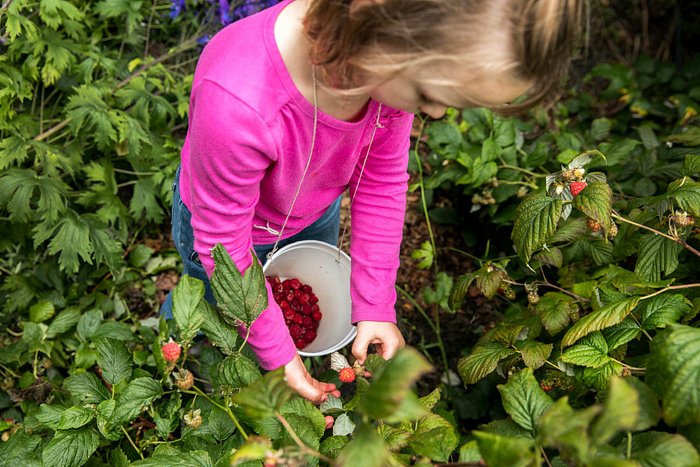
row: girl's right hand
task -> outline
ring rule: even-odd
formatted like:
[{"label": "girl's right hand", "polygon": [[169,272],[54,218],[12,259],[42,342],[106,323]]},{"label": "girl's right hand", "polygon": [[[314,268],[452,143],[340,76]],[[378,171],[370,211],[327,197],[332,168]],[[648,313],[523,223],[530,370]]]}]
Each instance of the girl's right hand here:
[{"label": "girl's right hand", "polygon": [[289,363],[285,365],[285,378],[288,386],[295,391],[302,397],[315,404],[319,404],[325,401],[330,394],[336,397],[340,397],[340,392],[336,388],[334,384],[321,382],[313,378],[308,372],[299,354],[297,354]]}]

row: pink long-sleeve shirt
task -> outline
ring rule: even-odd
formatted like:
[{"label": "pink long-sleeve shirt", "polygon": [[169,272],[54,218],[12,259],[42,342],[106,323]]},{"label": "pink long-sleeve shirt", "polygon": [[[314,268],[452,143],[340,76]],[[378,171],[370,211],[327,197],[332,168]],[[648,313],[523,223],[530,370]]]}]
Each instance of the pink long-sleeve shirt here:
[{"label": "pink long-sleeve shirt", "polygon": [[[268,226],[280,231],[307,162],[313,130],[314,108],[297,89],[285,66],[274,38],[274,23],[279,13],[291,0],[287,0],[257,14],[238,21],[219,32],[206,46],[197,65],[191,95],[188,133],[181,153],[182,163],[179,183],[182,200],[191,212],[196,250],[209,276],[214,266],[209,250],[221,242],[242,272],[250,266],[252,245],[273,244],[277,236],[254,226]],[[383,106],[371,150],[351,208],[351,280],[352,322],[367,321],[395,322],[395,282],[398,265],[408,177],[407,168],[412,114]],[[348,187],[354,192],[379,108],[378,102],[370,101],[362,119],[351,122],[339,120],[319,110],[315,145],[310,166],[283,234],[287,238],[299,232],[317,220]],[[267,284],[269,306],[252,325],[249,342],[263,369],[273,369],[290,362],[297,352],[282,315]]]}]

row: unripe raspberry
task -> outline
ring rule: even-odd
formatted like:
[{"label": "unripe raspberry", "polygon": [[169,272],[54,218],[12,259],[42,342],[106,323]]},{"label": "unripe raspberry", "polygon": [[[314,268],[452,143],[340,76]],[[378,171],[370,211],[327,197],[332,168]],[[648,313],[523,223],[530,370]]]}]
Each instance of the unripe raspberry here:
[{"label": "unripe raspberry", "polygon": [[180,390],[184,391],[189,389],[193,386],[194,382],[194,378],[192,372],[184,369],[179,372],[175,373],[176,384]]},{"label": "unripe raspberry", "polygon": [[534,305],[538,303],[540,298],[538,294],[535,292],[529,292],[527,298],[528,298],[528,302]]},{"label": "unripe raspberry", "polygon": [[171,338],[170,341],[163,345],[161,349],[164,359],[168,362],[176,362],[181,354],[181,349],[180,345]]},{"label": "unripe raspberry", "polygon": [[596,233],[600,231],[601,230],[601,226],[598,222],[591,218],[587,218],[586,225],[589,231]]},{"label": "unripe raspberry", "polygon": [[581,191],[585,188],[586,188],[587,184],[585,181],[577,181],[569,183],[569,188],[571,193],[574,197],[578,196]]},{"label": "unripe raspberry", "polygon": [[618,232],[618,228],[616,224],[614,223],[613,222],[608,233],[608,235],[610,238],[614,238],[617,236]]},{"label": "unripe raspberry", "polygon": [[355,380],[355,374],[354,370],[350,367],[342,368],[339,372],[339,378],[341,382],[345,383],[349,383]]},{"label": "unripe raspberry", "polygon": [[332,428],[334,424],[334,419],[332,416],[328,415],[326,415],[325,418],[325,429],[327,430]]},{"label": "unripe raspberry", "polygon": [[191,410],[184,415],[184,420],[186,425],[196,430],[202,423],[203,421],[200,408],[195,410]]}]

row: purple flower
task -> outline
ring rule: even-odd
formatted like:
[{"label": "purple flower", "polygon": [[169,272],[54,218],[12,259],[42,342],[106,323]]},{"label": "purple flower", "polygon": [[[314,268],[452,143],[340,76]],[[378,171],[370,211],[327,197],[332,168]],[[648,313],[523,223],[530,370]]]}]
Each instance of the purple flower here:
[{"label": "purple flower", "polygon": [[185,0],[171,0],[171,6],[169,16],[172,20],[178,17],[185,8]]},{"label": "purple flower", "polygon": [[279,0],[244,0],[236,6],[233,11],[233,19],[235,20],[243,18],[249,16],[273,5],[279,2]]},{"label": "purple flower", "polygon": [[228,0],[219,0],[219,5],[218,10],[222,25],[227,25],[232,22],[229,12],[230,6]]}]

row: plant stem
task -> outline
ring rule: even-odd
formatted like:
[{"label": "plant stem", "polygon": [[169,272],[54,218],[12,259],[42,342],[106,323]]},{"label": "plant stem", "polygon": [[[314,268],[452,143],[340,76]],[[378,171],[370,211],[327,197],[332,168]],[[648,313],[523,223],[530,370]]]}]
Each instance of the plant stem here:
[{"label": "plant stem", "polygon": [[248,325],[250,326],[247,326],[246,333],[245,337],[238,351],[239,353],[243,351],[244,347],[246,344],[249,338],[251,330],[252,325]]},{"label": "plant stem", "polygon": [[131,175],[140,176],[149,176],[156,175],[156,172],[137,172],[123,169],[113,168],[114,172],[122,173]]},{"label": "plant stem", "polygon": [[519,185],[531,188],[535,190],[539,188],[536,184],[528,182],[519,181],[501,180],[499,178],[498,182],[499,184],[508,185]]},{"label": "plant stem", "polygon": [[618,220],[635,226],[640,228],[645,229],[679,244],[689,251],[696,255],[696,256],[700,257],[700,251],[687,244],[683,239],[669,235],[656,229],[635,222],[625,218],[618,214],[613,211],[612,217]]},{"label": "plant stem", "polygon": [[141,459],[145,459],[141,451],[136,445],[128,433],[126,429],[122,426],[121,429],[126,436],[129,442],[139,455]]},{"label": "plant stem", "polygon": [[206,399],[211,403],[222,410],[226,412],[234,423],[244,440],[249,439],[247,434],[229,407],[220,404],[215,401],[207,394],[200,389],[196,386],[193,386],[194,391],[181,391],[189,394],[200,395]]},{"label": "plant stem", "polygon": [[543,178],[547,176],[547,174],[539,174],[523,168],[506,164],[502,164],[498,166],[498,169],[508,169],[521,172],[536,178]]},{"label": "plant stem", "polygon": [[[429,234],[432,251],[436,254],[436,244],[427,208],[423,178],[423,173],[421,160],[418,152],[418,148],[420,144],[421,138],[425,128],[426,118],[421,118],[421,122],[418,135],[416,138],[416,143],[414,146],[413,152],[418,169],[420,193],[421,195],[421,205],[426,222],[427,228]],[[438,270],[437,256],[433,255],[433,265],[436,271]]]},{"label": "plant stem", "polygon": [[304,453],[311,455],[318,458],[331,465],[334,465],[333,459],[328,458],[319,452],[309,447],[300,439],[291,426],[282,414],[278,413],[277,412],[276,417],[288,432],[290,436],[300,449]]},{"label": "plant stem", "polygon": [[638,319],[633,313],[630,313],[630,315],[635,322],[639,327],[643,334],[647,337],[649,341],[652,341],[653,339],[648,333],[645,329],[644,330],[641,323]]},{"label": "plant stem", "polygon": [[700,287],[700,283],[693,283],[691,284],[684,284],[673,286],[669,286],[659,290],[651,294],[640,297],[640,301],[659,295],[667,291],[688,288]]},{"label": "plant stem", "polygon": [[414,306],[417,310],[425,319],[433,331],[437,333],[438,331],[433,321],[423,309],[413,298],[410,294],[399,286],[395,285],[396,289],[404,295]]},{"label": "plant stem", "polygon": [[627,435],[627,447],[626,458],[629,459],[631,458],[632,438],[632,434],[628,430]]},{"label": "plant stem", "polygon": [[631,366],[623,362],[611,357],[609,357],[611,360],[617,363],[630,370],[645,372],[647,370],[644,368],[640,368]]},{"label": "plant stem", "polygon": [[483,260],[463,250],[452,247],[448,247],[447,249],[451,251],[453,251],[468,257],[469,258],[479,263],[479,267],[483,265]]}]

